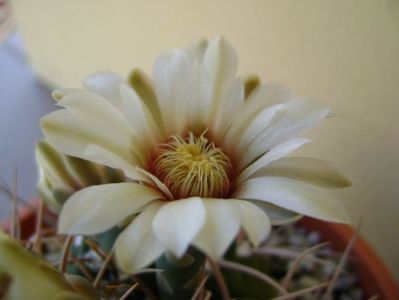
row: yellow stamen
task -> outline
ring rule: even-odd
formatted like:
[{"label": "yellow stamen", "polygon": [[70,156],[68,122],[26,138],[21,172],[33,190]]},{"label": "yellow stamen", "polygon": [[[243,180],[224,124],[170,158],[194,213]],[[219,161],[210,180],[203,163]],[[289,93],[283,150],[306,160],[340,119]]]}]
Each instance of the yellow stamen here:
[{"label": "yellow stamen", "polygon": [[232,170],[232,166],[230,160],[222,150],[211,143],[202,135],[196,138],[191,131],[185,139],[179,136],[172,136],[169,142],[159,145],[154,151],[154,157],[153,170],[154,174],[166,184],[176,199],[186,198],[194,196],[205,197],[225,197],[229,191],[230,183],[230,177]]}]

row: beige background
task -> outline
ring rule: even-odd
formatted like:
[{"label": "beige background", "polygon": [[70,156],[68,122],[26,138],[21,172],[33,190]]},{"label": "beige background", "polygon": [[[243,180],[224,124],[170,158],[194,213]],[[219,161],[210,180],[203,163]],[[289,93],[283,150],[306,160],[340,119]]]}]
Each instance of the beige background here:
[{"label": "beige background", "polygon": [[399,0],[359,0],[247,1],[204,1],[104,1],[94,0],[90,1],[14,0],[14,11],[33,63],[39,75],[55,86],[74,87],[88,74],[99,69],[111,69],[125,76],[134,65],[150,71],[153,59],[161,50],[176,47],[183,47],[195,39],[223,35],[236,47],[240,60],[240,74],[258,73],[264,81],[283,83],[301,95],[311,96],[332,107],[337,114],[336,118],[330,119],[310,134],[316,141],[302,149],[302,153],[334,161],[353,175],[356,186],[336,193],[351,213],[354,221],[364,216],[363,233],[376,248],[399,278],[399,146],[399,15]]}]

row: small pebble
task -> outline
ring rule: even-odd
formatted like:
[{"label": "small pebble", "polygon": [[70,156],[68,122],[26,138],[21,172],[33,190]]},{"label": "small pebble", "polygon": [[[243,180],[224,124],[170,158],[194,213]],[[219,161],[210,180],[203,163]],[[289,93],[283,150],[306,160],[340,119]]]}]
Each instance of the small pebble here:
[{"label": "small pebble", "polygon": [[326,261],[322,266],[322,272],[324,276],[328,277],[332,275],[336,267],[336,263],[335,263],[331,261]]},{"label": "small pebble", "polygon": [[249,242],[247,241],[240,243],[236,249],[236,252],[237,256],[242,257],[250,257],[252,255],[253,251],[251,246]]},{"label": "small pebble", "polygon": [[291,235],[288,240],[288,243],[293,246],[302,246],[306,245],[306,239],[305,235],[297,234],[299,235]]},{"label": "small pebble", "polygon": [[356,279],[355,276],[351,275],[349,276],[342,276],[337,280],[336,287],[338,289],[347,289],[351,287],[356,283]]},{"label": "small pebble", "polygon": [[320,243],[321,239],[321,236],[319,232],[315,231],[311,231],[307,236],[307,241],[309,244],[309,246],[313,246]]},{"label": "small pebble", "polygon": [[353,300],[361,300],[363,297],[363,292],[360,288],[356,287],[351,289],[349,294],[350,294]]},{"label": "small pebble", "polygon": [[319,279],[313,277],[311,276],[305,275],[301,277],[298,282],[299,284],[302,288],[307,288],[321,283]]},{"label": "small pebble", "polygon": [[[297,290],[316,285],[331,278],[336,269],[342,254],[337,252],[328,246],[326,246],[312,253],[312,254],[322,259],[323,262],[312,260],[309,256],[304,258],[301,262],[292,279],[290,286],[293,290]],[[300,228],[293,226],[288,226],[272,233],[267,243],[269,246],[271,241],[275,247],[282,247],[290,249],[294,249],[301,252],[312,246],[320,243],[322,237],[317,231],[313,230],[309,232],[304,228]],[[353,267],[353,260],[349,259],[346,264],[339,277],[333,292],[333,300],[359,300],[363,299],[363,292],[357,285],[357,281],[356,272]],[[290,259],[274,257],[271,264],[271,275],[277,278],[282,278],[290,267],[294,259]],[[300,298],[302,300],[314,299],[312,294],[305,295]]]}]

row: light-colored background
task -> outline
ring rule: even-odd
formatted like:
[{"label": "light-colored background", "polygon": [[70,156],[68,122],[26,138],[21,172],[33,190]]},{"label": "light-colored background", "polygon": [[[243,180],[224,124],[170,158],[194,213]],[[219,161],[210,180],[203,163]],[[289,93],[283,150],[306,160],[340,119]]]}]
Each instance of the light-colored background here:
[{"label": "light-colored background", "polygon": [[311,96],[332,107],[337,114],[311,133],[315,142],[301,150],[302,154],[324,158],[335,162],[351,173],[356,183],[353,188],[336,193],[348,209],[354,221],[364,216],[363,233],[399,277],[399,243],[398,239],[399,217],[399,82],[399,0],[352,0],[254,1],[209,0],[195,1],[176,0],[172,1],[86,1],[14,0],[14,7],[16,19],[34,67],[39,75],[54,86],[75,87],[88,74],[99,69],[111,69],[125,76],[134,65],[149,71],[154,57],[163,49],[184,46],[194,39],[222,34],[235,46],[240,58],[240,74],[258,73],[263,80],[282,83],[292,88],[297,94]]},{"label": "light-colored background", "polygon": [[[31,69],[25,55],[20,37],[16,34],[12,34],[10,37],[0,43],[0,103],[1,107],[0,112],[0,183],[1,187],[13,188],[13,179],[15,170],[17,177],[17,189],[19,197],[28,200],[35,194],[35,184],[37,177],[36,165],[34,159],[34,147],[41,134],[39,126],[39,118],[43,115],[55,108],[53,101],[50,96],[51,90],[43,85],[37,78]],[[8,195],[0,187],[0,220],[10,213],[10,204]]]}]

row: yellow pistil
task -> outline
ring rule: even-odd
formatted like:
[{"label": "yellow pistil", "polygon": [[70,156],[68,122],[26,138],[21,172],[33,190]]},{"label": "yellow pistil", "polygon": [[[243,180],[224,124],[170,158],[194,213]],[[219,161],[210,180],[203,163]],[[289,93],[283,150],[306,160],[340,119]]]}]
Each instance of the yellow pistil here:
[{"label": "yellow pistil", "polygon": [[172,136],[167,143],[159,145],[153,152],[154,157],[153,168],[154,174],[166,184],[176,199],[180,199],[194,196],[205,197],[226,197],[230,187],[230,176],[232,172],[232,166],[230,160],[222,150],[211,143],[202,135],[196,138],[191,131],[185,139],[179,136]]}]

